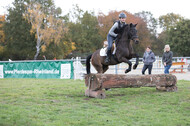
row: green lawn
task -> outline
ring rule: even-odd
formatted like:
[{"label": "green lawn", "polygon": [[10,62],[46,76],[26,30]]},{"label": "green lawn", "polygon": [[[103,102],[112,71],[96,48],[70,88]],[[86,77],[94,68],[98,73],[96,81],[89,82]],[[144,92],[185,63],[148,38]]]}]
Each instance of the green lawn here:
[{"label": "green lawn", "polygon": [[75,126],[100,126],[104,125],[113,126],[190,126],[190,81],[178,81],[178,92],[162,92],[158,91],[154,88],[131,88],[113,89],[110,91],[106,91],[107,99],[98,99],[85,97],[84,94],[86,88],[84,82],[79,80],[44,79],[0,79],[0,126],[68,126],[66,125]]}]

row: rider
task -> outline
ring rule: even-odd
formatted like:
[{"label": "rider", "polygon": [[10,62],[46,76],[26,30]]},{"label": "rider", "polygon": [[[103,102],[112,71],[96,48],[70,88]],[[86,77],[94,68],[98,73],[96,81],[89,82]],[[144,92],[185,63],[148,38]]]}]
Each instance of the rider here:
[{"label": "rider", "polygon": [[118,33],[121,32],[122,28],[126,23],[125,24],[126,17],[127,17],[125,13],[123,13],[123,12],[119,14],[119,21],[115,22],[114,24],[109,31],[108,36],[107,34],[108,46],[107,56],[105,60],[105,63],[109,63],[111,58],[111,54],[112,56],[111,51],[113,40],[114,40],[118,37]]}]

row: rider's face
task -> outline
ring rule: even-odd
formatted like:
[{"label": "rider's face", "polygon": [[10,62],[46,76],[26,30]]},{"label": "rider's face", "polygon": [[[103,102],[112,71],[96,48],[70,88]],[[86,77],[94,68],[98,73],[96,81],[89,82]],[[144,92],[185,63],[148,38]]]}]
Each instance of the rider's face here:
[{"label": "rider's face", "polygon": [[120,18],[118,19],[122,22],[125,22],[126,20],[126,18]]}]

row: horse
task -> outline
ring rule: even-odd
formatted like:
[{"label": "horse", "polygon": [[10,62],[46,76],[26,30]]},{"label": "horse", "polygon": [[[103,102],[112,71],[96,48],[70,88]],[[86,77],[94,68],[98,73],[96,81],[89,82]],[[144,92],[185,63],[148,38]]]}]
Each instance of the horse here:
[{"label": "horse", "polygon": [[125,73],[127,73],[131,71],[132,64],[129,60],[133,58],[136,58],[136,62],[133,66],[133,69],[136,69],[139,63],[139,55],[136,53],[135,53],[133,48],[130,42],[131,40],[136,44],[140,43],[137,35],[136,25],[138,24],[134,24],[130,23],[131,24],[127,24],[123,26],[122,32],[118,33],[118,36],[116,40],[115,39],[116,47],[116,51],[114,55],[112,55],[109,63],[105,63],[104,59],[105,61],[106,56],[100,56],[100,49],[95,51],[95,52],[87,56],[86,61],[86,70],[87,74],[90,74],[90,59],[92,64],[98,73],[104,73],[109,69],[109,65],[115,65],[124,62],[128,64],[128,68],[125,71]]}]

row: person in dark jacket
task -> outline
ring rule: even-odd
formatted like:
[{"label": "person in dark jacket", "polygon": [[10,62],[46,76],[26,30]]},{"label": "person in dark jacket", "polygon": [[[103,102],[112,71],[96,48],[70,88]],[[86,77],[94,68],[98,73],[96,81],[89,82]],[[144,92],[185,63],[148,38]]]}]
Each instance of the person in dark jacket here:
[{"label": "person in dark jacket", "polygon": [[112,44],[115,39],[116,41],[117,36],[118,38],[118,32],[119,34],[126,23],[125,22],[125,21],[127,17],[125,13],[123,13],[123,12],[119,14],[119,21],[116,21],[109,31],[108,35],[107,36],[108,45],[107,56],[105,60],[105,63],[109,63],[111,58],[111,54],[112,56],[111,52]]},{"label": "person in dark jacket", "polygon": [[164,72],[165,74],[169,74],[169,70],[172,65],[172,61],[173,53],[174,52],[170,51],[170,46],[169,45],[165,45],[164,52],[162,57],[162,61],[164,65]]},{"label": "person in dark jacket", "polygon": [[151,74],[152,69],[153,65],[153,62],[155,62],[155,56],[150,47],[147,47],[145,53],[144,51],[143,59],[144,67],[143,65],[142,74],[144,75],[146,70],[148,69],[148,73]]}]

